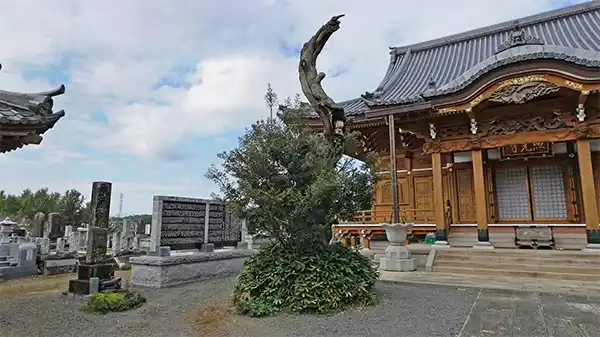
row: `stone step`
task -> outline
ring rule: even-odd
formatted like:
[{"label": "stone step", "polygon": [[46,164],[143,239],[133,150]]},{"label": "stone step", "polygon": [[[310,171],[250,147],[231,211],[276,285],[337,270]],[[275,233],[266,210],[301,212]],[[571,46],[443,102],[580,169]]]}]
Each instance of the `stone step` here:
[{"label": "stone step", "polygon": [[594,265],[579,265],[561,264],[557,263],[552,265],[544,265],[529,263],[498,263],[484,262],[462,261],[440,261],[436,259],[434,263],[434,268],[438,266],[467,268],[476,269],[483,269],[492,268],[502,270],[527,271],[538,272],[563,273],[568,273],[592,275],[596,275],[600,277],[600,268]]},{"label": "stone step", "polygon": [[592,259],[600,262],[600,253],[593,252],[573,251],[564,251],[537,249],[539,250],[527,249],[464,249],[458,248],[456,249],[448,249],[438,252],[438,256],[447,256],[451,255],[456,256],[515,256],[540,257],[556,257],[558,258],[565,257],[577,259]]},{"label": "stone step", "polygon": [[10,265],[10,261],[0,261],[0,267],[9,267]]},{"label": "stone step", "polygon": [[600,282],[600,275],[581,274],[534,271],[516,270],[500,269],[495,266],[490,265],[488,268],[472,268],[448,266],[433,266],[433,272],[456,274],[485,275],[507,276],[516,277],[522,277],[564,280],[594,282]]},{"label": "stone step", "polygon": [[505,263],[522,264],[545,265],[593,265],[598,266],[599,262],[598,259],[590,258],[580,258],[580,259],[568,257],[546,257],[530,256],[532,257],[524,256],[484,256],[474,255],[470,256],[450,255],[445,255],[441,254],[436,256],[436,261],[451,263],[455,261],[464,261],[492,263]]}]

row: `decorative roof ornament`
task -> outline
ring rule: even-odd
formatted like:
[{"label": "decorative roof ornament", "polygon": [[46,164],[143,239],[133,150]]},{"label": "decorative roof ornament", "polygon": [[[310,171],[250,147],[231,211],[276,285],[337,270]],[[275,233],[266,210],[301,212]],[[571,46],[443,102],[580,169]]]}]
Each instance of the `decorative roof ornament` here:
[{"label": "decorative roof ornament", "polygon": [[435,89],[437,86],[437,84],[434,78],[432,77],[431,76],[428,82],[428,89]]},{"label": "decorative roof ornament", "polygon": [[527,34],[523,28],[521,28],[518,21],[514,22],[513,30],[509,33],[509,38],[498,47],[495,54],[500,53],[508,49],[524,45],[543,45],[546,43],[541,39]]},{"label": "decorative roof ornament", "polygon": [[383,94],[383,89],[380,87],[373,92],[366,92],[360,96],[362,98],[369,103],[376,103],[381,101],[381,98]]}]

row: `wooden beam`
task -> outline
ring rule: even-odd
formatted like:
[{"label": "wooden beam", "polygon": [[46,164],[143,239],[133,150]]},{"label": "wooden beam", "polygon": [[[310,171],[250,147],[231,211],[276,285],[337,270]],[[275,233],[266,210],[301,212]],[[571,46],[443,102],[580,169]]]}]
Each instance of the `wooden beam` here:
[{"label": "wooden beam", "polygon": [[600,235],[599,228],[599,217],[593,173],[590,143],[586,138],[582,140],[577,140],[577,151],[579,171],[581,183],[583,204],[584,214],[586,226],[586,231],[588,235],[588,243],[593,243],[600,244],[598,236]]},{"label": "wooden beam", "polygon": [[443,194],[443,179],[442,172],[441,153],[433,153],[432,156],[433,180],[433,192],[434,194],[433,198],[435,214],[436,224],[436,237],[438,241],[447,241],[447,233],[445,225],[445,204]]},{"label": "wooden beam", "polygon": [[393,223],[400,223],[399,211],[398,188],[397,170],[396,159],[396,149],[395,134],[396,132],[394,120],[394,116],[389,114],[388,119],[389,136],[390,148],[391,178],[392,190],[393,214]]},{"label": "wooden beam", "polygon": [[483,157],[482,150],[478,149],[476,150],[472,150],[472,161],[474,182],[476,215],[478,239],[478,242],[489,242],[488,224],[487,203],[484,174],[483,163]]}]

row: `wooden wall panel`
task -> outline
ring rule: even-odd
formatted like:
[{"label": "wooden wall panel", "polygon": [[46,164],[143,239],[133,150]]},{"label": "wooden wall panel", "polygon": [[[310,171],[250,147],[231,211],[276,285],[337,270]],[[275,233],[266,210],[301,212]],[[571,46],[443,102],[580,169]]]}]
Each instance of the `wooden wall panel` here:
[{"label": "wooden wall panel", "polygon": [[458,209],[458,221],[472,223],[476,221],[475,205],[474,188],[473,173],[472,169],[467,168],[465,169],[459,169],[455,170],[456,174],[456,186],[458,198],[458,205],[456,205]]},{"label": "wooden wall panel", "polygon": [[[413,178],[414,188],[414,208],[417,209],[434,210],[433,199],[433,176],[420,176]],[[431,212],[420,212],[415,215],[415,220],[420,221],[428,221],[436,219],[433,211]]]},{"label": "wooden wall panel", "polygon": [[592,152],[592,159],[593,171],[594,181],[596,189],[596,195],[597,205],[600,211],[600,153],[596,152]]}]

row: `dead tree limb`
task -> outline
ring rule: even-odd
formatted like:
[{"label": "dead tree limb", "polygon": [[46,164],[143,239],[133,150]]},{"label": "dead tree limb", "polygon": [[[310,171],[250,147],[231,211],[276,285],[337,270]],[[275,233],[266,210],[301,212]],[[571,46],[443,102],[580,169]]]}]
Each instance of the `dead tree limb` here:
[{"label": "dead tree limb", "polygon": [[345,15],[341,15],[333,16],[328,22],[321,27],[311,39],[304,44],[300,54],[299,71],[299,77],[302,90],[307,99],[322,121],[323,125],[324,134],[328,139],[333,140],[334,136],[345,136],[345,131],[346,117],[343,107],[335,103],[325,92],[321,84],[326,75],[322,72],[317,72],[316,63],[318,57],[327,42],[334,32],[340,28],[340,23],[339,19]]}]

